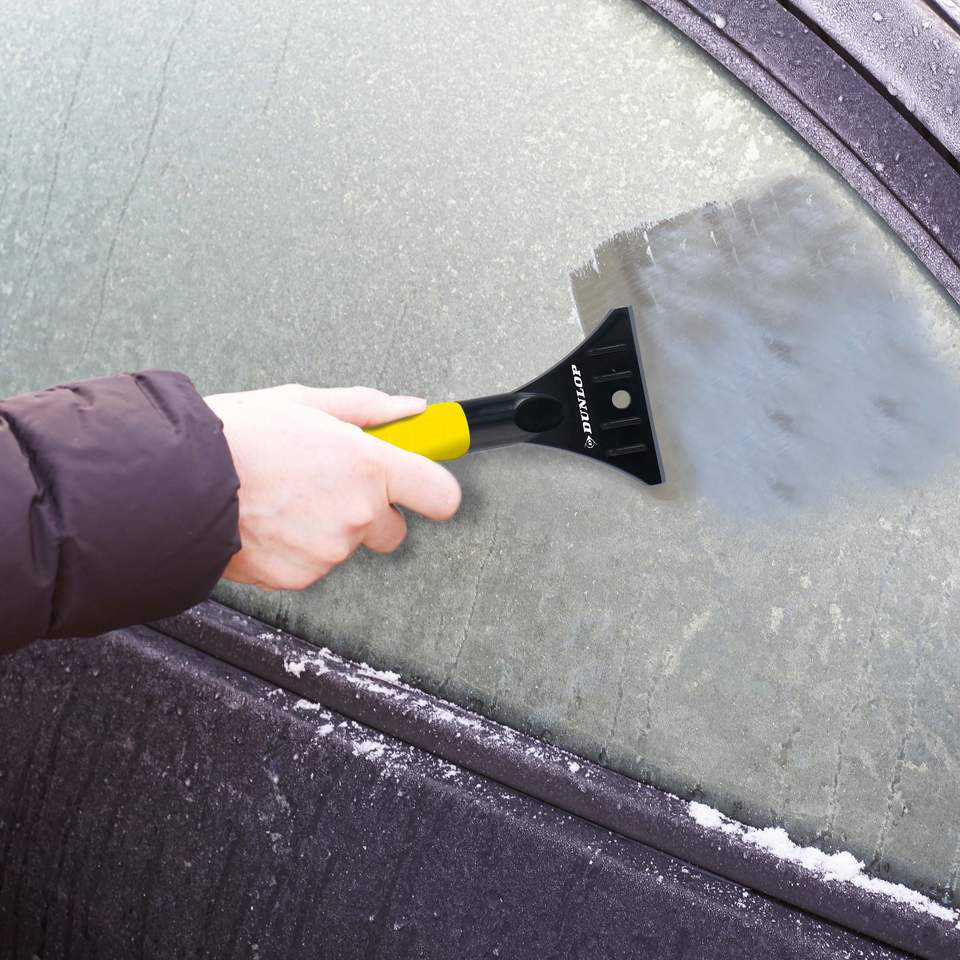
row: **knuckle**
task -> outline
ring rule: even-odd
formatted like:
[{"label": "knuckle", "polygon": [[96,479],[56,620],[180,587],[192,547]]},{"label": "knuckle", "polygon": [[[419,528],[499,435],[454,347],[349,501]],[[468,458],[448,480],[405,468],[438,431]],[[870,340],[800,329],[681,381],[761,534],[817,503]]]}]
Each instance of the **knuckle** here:
[{"label": "knuckle", "polygon": [[347,522],[347,526],[354,531],[361,531],[373,524],[376,518],[376,513],[372,505],[368,502],[362,502],[355,505],[350,512]]},{"label": "knuckle", "polygon": [[384,534],[382,541],[384,548],[384,552],[391,552],[400,547],[407,537],[408,530],[406,522],[401,513],[396,508],[392,508],[391,512],[394,518],[390,524],[384,527]]},{"label": "knuckle", "polygon": [[399,548],[406,538],[407,532],[406,525],[402,523],[397,525],[393,525],[376,530],[370,538],[364,541],[367,546],[379,553],[389,553]]},{"label": "knuckle", "polygon": [[352,555],[354,551],[352,545],[343,541],[331,543],[324,552],[325,555],[324,559],[331,567],[340,565],[346,562]]}]

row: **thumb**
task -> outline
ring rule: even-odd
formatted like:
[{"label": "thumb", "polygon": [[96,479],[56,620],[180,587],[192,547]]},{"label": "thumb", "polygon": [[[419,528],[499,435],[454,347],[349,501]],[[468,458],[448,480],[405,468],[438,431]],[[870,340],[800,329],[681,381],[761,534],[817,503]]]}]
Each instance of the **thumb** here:
[{"label": "thumb", "polygon": [[343,421],[363,428],[390,422],[423,412],[426,408],[426,400],[419,398],[404,396],[392,396],[378,390],[358,386],[349,388],[305,388],[300,398],[301,402],[319,409]]}]

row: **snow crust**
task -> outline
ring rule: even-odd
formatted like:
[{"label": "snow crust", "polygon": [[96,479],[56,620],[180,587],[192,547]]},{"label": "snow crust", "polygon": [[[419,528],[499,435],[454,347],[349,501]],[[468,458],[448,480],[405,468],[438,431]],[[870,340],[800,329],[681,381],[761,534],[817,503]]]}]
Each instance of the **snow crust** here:
[{"label": "snow crust", "polygon": [[688,813],[702,827],[736,837],[766,851],[779,859],[795,863],[828,882],[848,883],[897,902],[912,909],[920,910],[960,927],[960,912],[946,907],[907,887],[867,875],[864,871],[864,863],[845,850],[831,855],[812,847],[801,847],[794,843],[782,828],[770,827],[761,829],[750,827],[727,817],[714,808],[694,800],[688,804]]},{"label": "snow crust", "polygon": [[300,679],[305,669],[309,666],[312,667],[315,674],[320,674],[328,672],[329,668],[324,659],[324,654],[329,655],[329,650],[323,648],[316,654],[310,654],[296,660],[292,659],[288,659],[284,660],[284,668],[286,672]]},{"label": "snow crust", "polygon": [[359,743],[353,744],[353,749],[356,755],[361,756],[369,756],[374,759],[379,759],[386,751],[386,745],[370,739],[367,739]]},{"label": "snow crust", "polygon": [[384,681],[398,683],[401,679],[401,675],[396,672],[374,669],[364,662],[359,663],[359,671],[366,676],[372,677]]}]

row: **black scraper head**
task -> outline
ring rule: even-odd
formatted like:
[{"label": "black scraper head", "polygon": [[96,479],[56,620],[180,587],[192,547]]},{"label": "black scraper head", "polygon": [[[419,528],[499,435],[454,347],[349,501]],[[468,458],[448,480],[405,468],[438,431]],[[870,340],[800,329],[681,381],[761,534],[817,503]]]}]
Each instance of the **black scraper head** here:
[{"label": "black scraper head", "polygon": [[528,442],[565,450],[614,467],[649,485],[662,484],[664,477],[641,364],[632,307],[614,308],[598,327],[577,348],[550,370],[513,393],[461,402],[470,430],[470,451],[523,442]]},{"label": "black scraper head", "polygon": [[530,442],[566,450],[612,465],[649,485],[662,484],[664,475],[650,410],[635,329],[632,306],[611,310],[605,319],[581,345],[552,369],[526,386],[522,390],[546,393],[558,398],[565,408],[563,421],[554,429],[539,436]]}]

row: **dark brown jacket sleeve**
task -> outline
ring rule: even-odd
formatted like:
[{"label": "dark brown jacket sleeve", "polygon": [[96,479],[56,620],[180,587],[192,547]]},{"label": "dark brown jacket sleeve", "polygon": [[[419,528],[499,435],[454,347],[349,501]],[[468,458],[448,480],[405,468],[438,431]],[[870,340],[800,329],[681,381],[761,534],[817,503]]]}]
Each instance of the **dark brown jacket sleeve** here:
[{"label": "dark brown jacket sleeve", "polygon": [[238,529],[238,480],[220,422],[182,373],[151,370],[72,383],[0,401],[0,655],[39,638],[87,636],[135,623],[170,616],[207,597],[240,544]]}]

